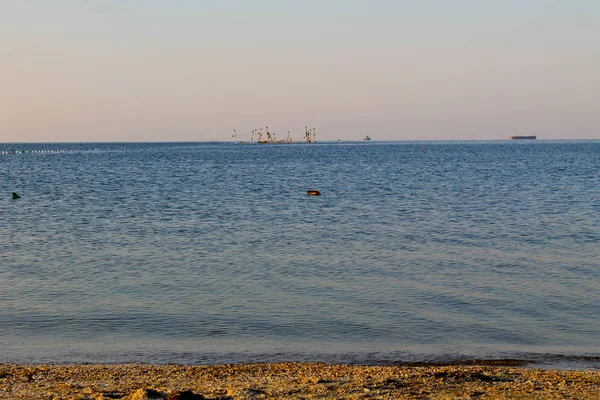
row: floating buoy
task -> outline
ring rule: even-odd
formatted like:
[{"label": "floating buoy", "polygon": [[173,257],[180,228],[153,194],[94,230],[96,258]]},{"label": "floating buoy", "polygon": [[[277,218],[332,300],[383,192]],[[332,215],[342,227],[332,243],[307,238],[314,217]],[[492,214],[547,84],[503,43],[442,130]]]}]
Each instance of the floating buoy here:
[{"label": "floating buoy", "polygon": [[316,196],[318,196],[322,194],[317,190],[309,190],[308,189],[307,194],[307,195]]},{"label": "floating buoy", "polygon": [[22,197],[20,196],[16,193],[16,192],[12,192],[12,199],[18,199]]}]

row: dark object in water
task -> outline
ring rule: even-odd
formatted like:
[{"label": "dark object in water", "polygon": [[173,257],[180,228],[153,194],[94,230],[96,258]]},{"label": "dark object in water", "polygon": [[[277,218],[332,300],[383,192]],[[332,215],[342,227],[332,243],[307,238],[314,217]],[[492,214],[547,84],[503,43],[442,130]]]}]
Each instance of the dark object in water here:
[{"label": "dark object in water", "polygon": [[307,193],[307,195],[318,196],[322,194],[317,190],[308,190]]},{"label": "dark object in water", "polygon": [[20,196],[16,193],[16,192],[12,192],[12,199],[18,199],[22,197]]}]

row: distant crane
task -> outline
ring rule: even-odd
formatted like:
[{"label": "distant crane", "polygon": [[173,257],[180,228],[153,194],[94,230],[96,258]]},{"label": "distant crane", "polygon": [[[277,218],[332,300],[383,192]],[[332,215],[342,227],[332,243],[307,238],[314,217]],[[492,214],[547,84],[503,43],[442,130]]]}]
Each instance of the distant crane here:
[{"label": "distant crane", "polygon": [[273,143],[274,141],[272,136],[268,129],[268,125],[266,128],[267,142],[269,143]]},{"label": "distant crane", "polygon": [[[275,132],[270,131],[268,126],[266,126],[263,133],[263,128],[258,128],[251,130],[250,139],[250,143],[255,143],[256,138],[256,143],[263,144],[276,144],[293,143],[290,130],[287,131],[287,136],[278,139]],[[316,129],[305,126],[304,143],[316,143]],[[235,130],[234,128],[232,136],[231,136],[236,144],[242,144],[246,142],[242,141],[238,141],[236,128]]]},{"label": "distant crane", "polygon": [[315,128],[308,129],[307,125],[306,127],[305,125],[305,139],[306,143],[314,143],[316,134],[315,132]]}]

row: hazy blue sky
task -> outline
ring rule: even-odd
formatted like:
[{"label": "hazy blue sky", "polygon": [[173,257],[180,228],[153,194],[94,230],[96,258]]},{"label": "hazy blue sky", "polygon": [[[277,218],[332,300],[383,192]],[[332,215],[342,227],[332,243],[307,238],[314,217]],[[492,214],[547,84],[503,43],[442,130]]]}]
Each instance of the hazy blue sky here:
[{"label": "hazy blue sky", "polygon": [[246,138],[252,129],[267,125],[282,136],[289,130],[299,140],[305,125],[317,127],[317,140],[359,139],[367,133],[374,139],[504,139],[512,133],[535,134],[542,138],[600,138],[600,0],[405,1],[399,0],[208,1],[196,0],[0,0],[0,141],[106,141],[229,140],[233,129]]}]

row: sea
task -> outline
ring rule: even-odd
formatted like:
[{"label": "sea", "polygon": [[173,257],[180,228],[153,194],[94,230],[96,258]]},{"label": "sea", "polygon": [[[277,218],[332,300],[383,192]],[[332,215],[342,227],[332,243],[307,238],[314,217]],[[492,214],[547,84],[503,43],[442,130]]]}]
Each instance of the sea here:
[{"label": "sea", "polygon": [[[498,141],[326,142],[310,144],[158,143],[54,143],[0,144],[0,363],[107,363],[202,364],[309,361],[375,365],[455,362],[463,360],[518,360],[537,367],[600,369],[600,141]],[[307,196],[307,190],[320,190],[321,196]]]}]

